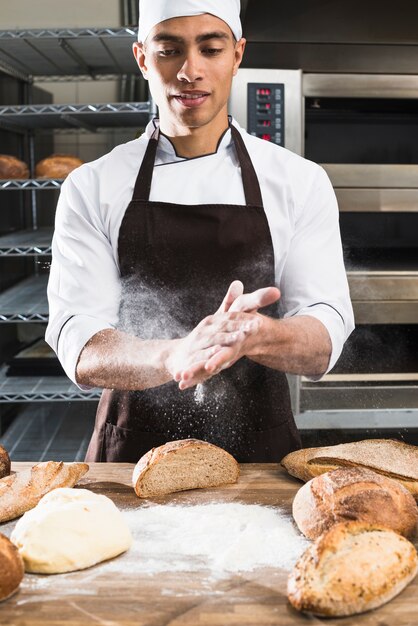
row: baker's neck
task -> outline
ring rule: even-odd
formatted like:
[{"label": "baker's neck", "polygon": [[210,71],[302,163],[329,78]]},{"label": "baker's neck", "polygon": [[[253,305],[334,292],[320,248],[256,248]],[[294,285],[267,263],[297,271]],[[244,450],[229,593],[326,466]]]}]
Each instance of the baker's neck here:
[{"label": "baker's neck", "polygon": [[181,127],[181,128],[168,124],[164,124],[164,120],[160,120],[160,130],[172,143],[178,156],[186,158],[193,158],[215,153],[217,150],[219,142],[222,136],[228,128],[229,124],[228,116],[226,116],[221,119],[214,120],[210,123],[203,126],[190,128]]}]

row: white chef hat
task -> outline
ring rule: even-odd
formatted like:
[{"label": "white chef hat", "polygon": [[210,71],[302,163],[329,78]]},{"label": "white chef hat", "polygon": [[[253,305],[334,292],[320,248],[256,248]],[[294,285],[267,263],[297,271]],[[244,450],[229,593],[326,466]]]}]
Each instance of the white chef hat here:
[{"label": "white chef hat", "polygon": [[242,28],[240,18],[240,0],[139,0],[139,18],[138,41],[144,42],[152,29],[161,22],[172,18],[179,17],[199,15],[209,13],[221,19],[229,25],[237,41],[242,38]]}]

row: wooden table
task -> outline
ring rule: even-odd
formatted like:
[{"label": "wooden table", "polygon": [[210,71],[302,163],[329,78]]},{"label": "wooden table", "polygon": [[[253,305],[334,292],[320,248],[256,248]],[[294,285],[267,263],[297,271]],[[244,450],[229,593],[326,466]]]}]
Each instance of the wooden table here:
[{"label": "wooden table", "polygon": [[[209,580],[200,572],[168,572],[152,576],[138,576],[129,571],[129,560],[127,554],[117,558],[126,560],[126,571],[123,567],[117,575],[101,574],[99,565],[83,571],[53,576],[26,574],[18,593],[0,605],[0,625],[5,626],[228,626],[287,626],[311,623],[340,624],[346,626],[418,626],[418,578],[393,601],[377,610],[350,618],[338,619],[321,619],[298,614],[288,603],[286,597],[287,572],[279,570],[257,570],[220,580]],[[159,503],[198,504],[213,502],[236,502],[277,506],[290,514],[292,498],[302,483],[287,475],[279,466],[272,464],[259,465],[243,465],[239,484],[219,489],[190,491],[152,500]],[[91,464],[89,473],[79,483],[84,487],[109,496],[123,510],[137,509],[143,502],[136,497],[131,486],[132,464]],[[16,522],[0,525],[0,532],[9,535]],[[15,462],[12,469],[18,471],[32,464]]]}]

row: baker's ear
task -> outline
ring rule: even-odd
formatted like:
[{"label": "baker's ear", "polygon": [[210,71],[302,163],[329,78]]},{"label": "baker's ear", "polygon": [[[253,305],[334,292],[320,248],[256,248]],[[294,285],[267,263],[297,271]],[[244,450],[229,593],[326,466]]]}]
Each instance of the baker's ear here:
[{"label": "baker's ear", "polygon": [[246,44],[246,40],[245,38],[241,38],[240,40],[236,42],[235,47],[234,53],[235,57],[234,62],[233,73],[234,77],[237,73],[240,65],[242,61]]},{"label": "baker's ear", "polygon": [[134,42],[132,46],[133,53],[138,66],[144,78],[147,79],[147,74],[146,59],[145,50],[143,44],[138,42]]}]

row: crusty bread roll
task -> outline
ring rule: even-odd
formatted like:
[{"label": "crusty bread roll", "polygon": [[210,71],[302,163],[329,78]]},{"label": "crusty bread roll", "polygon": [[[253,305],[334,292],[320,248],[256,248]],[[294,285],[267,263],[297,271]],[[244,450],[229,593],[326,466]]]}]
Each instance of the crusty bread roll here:
[{"label": "crusty bread roll", "polygon": [[75,169],[85,162],[77,157],[70,155],[58,154],[54,154],[38,162],[35,169],[35,176],[38,178],[45,178],[62,179]]},{"label": "crusty bread roll", "polygon": [[298,527],[303,534],[310,539],[315,539],[336,523],[351,520],[356,520],[387,527],[407,537],[411,537],[416,533],[418,521],[418,507],[411,493],[398,482],[367,469],[366,468],[341,468],[321,475],[309,481],[298,490],[293,502],[293,516]]},{"label": "crusty bread roll", "polygon": [[27,179],[29,176],[29,170],[27,164],[13,156],[9,155],[0,154],[0,179]]},{"label": "crusty bread roll", "polygon": [[319,537],[304,553],[296,564],[288,579],[288,600],[298,610],[320,616],[346,616],[364,612],[378,607],[395,597],[413,580],[418,570],[418,562],[417,553],[412,543],[392,530],[360,522],[353,521],[335,525],[328,531]]},{"label": "crusty bread roll", "polygon": [[214,487],[237,482],[239,475],[239,466],[235,459],[226,451],[212,444],[196,439],[188,439],[170,442],[149,451],[138,461],[133,473],[133,486],[138,497],[144,498],[164,495],[174,492],[192,489]]},{"label": "crusty bread roll", "polygon": [[304,481],[308,481],[316,476],[340,467],[353,466],[365,467],[396,480],[402,484],[418,499],[418,447],[396,440],[372,439],[326,447],[310,448],[298,450],[289,454],[282,459],[281,464],[291,475]]},{"label": "crusty bread roll", "polygon": [[61,487],[73,487],[88,470],[89,466],[84,463],[68,463],[49,461],[36,464],[30,469],[0,479],[0,522],[10,521],[36,506],[43,496],[54,489]]},{"label": "crusty bread roll", "polygon": [[17,549],[9,539],[1,533],[0,535],[0,602],[12,596],[18,589],[24,574],[24,566],[23,561]]},{"label": "crusty bread roll", "polygon": [[10,474],[11,465],[10,458],[6,449],[1,446],[0,447],[0,479],[6,476],[9,476]]}]

